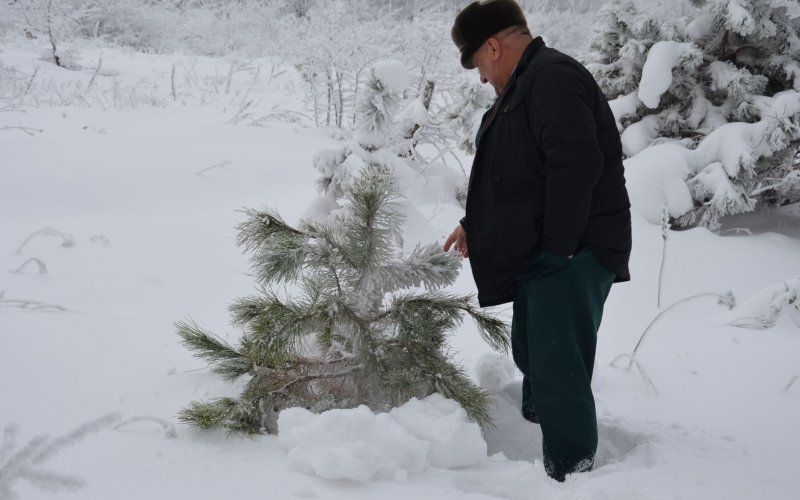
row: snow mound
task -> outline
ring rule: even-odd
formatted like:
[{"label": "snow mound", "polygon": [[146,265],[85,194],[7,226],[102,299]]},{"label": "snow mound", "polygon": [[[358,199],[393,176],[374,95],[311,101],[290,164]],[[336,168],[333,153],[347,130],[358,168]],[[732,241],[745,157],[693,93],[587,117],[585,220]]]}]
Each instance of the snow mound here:
[{"label": "snow mound", "polygon": [[743,328],[760,329],[769,329],[776,325],[782,315],[786,314],[799,329],[800,327],[800,277],[767,286],[745,301],[730,314],[729,324]]},{"label": "snow mound", "polygon": [[640,105],[642,104],[637,95],[637,92],[631,92],[630,94],[617,96],[617,98],[609,101],[609,105],[615,118],[618,130],[621,132],[623,130],[622,119],[628,116],[635,115]]},{"label": "snow mound", "polygon": [[679,217],[693,208],[691,193],[685,181],[690,171],[686,148],[673,144],[662,144],[648,148],[624,162],[626,179],[632,204],[647,221],[659,225],[665,206],[671,217]]},{"label": "snow mound", "polygon": [[328,479],[346,479],[362,482],[384,479],[405,481],[409,474],[421,473],[428,466],[451,469],[477,465],[486,459],[487,447],[478,425],[469,421],[465,412],[458,404],[435,393],[422,400],[414,399],[388,413],[375,413],[363,405],[353,409],[330,410],[319,415],[298,407],[281,411],[278,422],[279,431],[278,442],[287,451],[290,464],[299,470]]},{"label": "snow mound", "polygon": [[505,356],[494,353],[487,353],[480,357],[476,366],[476,375],[479,385],[491,392],[499,392],[510,382],[514,380],[516,373],[516,368],[513,363]]},{"label": "snow mound", "polygon": [[409,74],[405,65],[400,61],[392,59],[386,59],[375,63],[373,66],[374,75],[385,87],[395,92],[401,93],[409,86]]},{"label": "snow mound", "polygon": [[392,410],[389,414],[394,420],[402,425],[417,438],[430,443],[429,462],[432,466],[449,469],[467,467],[479,464],[487,458],[487,445],[482,436],[480,427],[475,423],[469,422],[465,410],[457,403],[438,394],[433,394],[422,400],[413,399],[404,405]]}]

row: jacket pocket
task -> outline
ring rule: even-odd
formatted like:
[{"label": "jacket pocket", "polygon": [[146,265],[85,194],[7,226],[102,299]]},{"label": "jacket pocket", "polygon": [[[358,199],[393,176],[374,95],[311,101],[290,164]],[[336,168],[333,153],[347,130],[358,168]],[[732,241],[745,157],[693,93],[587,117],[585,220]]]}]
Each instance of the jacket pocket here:
[{"label": "jacket pocket", "polygon": [[495,119],[495,125],[498,135],[498,143],[502,145],[510,145],[519,144],[530,139],[528,130],[526,112],[523,99],[521,94],[518,93],[509,97],[508,102],[504,102]]},{"label": "jacket pocket", "polygon": [[531,266],[538,253],[540,234],[537,205],[534,200],[524,200],[511,202],[497,203],[496,208],[496,236],[494,244],[493,267],[497,270],[517,275],[524,271]]}]

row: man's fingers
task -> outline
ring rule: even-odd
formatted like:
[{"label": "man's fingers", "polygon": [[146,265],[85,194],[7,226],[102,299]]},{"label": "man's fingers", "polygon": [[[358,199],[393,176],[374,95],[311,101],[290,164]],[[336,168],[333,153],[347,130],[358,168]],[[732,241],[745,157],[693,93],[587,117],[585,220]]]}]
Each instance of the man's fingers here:
[{"label": "man's fingers", "polygon": [[448,237],[444,243],[443,250],[447,252],[454,246],[455,251],[460,254],[466,259],[468,256],[468,250],[466,234],[459,225]]},{"label": "man's fingers", "polygon": [[447,252],[449,251],[451,246],[456,242],[456,238],[455,233],[452,233],[446,240],[443,247],[443,251]]}]

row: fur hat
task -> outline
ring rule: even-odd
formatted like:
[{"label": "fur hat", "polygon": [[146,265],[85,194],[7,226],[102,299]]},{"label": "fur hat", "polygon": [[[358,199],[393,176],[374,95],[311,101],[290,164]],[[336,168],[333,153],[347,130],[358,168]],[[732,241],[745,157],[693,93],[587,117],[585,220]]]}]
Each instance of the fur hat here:
[{"label": "fur hat", "polygon": [[472,61],[472,55],[491,36],[506,28],[519,25],[526,26],[527,21],[521,7],[513,0],[478,0],[468,5],[457,15],[451,32],[451,36],[455,44],[461,53],[461,63],[464,68],[471,69],[475,67]]}]

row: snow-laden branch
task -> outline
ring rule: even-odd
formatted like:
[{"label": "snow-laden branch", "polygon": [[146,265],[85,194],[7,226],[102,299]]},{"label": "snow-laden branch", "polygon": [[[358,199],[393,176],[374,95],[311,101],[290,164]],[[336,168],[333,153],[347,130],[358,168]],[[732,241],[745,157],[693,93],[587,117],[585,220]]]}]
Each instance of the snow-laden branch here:
[{"label": "snow-laden branch", "polygon": [[700,67],[703,60],[701,51],[692,43],[684,43],[672,41],[661,41],[651,47],[644,65],[638,91],[638,98],[647,106],[653,109],[658,108],[661,97],[671,86],[673,81],[673,68],[680,66],[689,69]]}]

